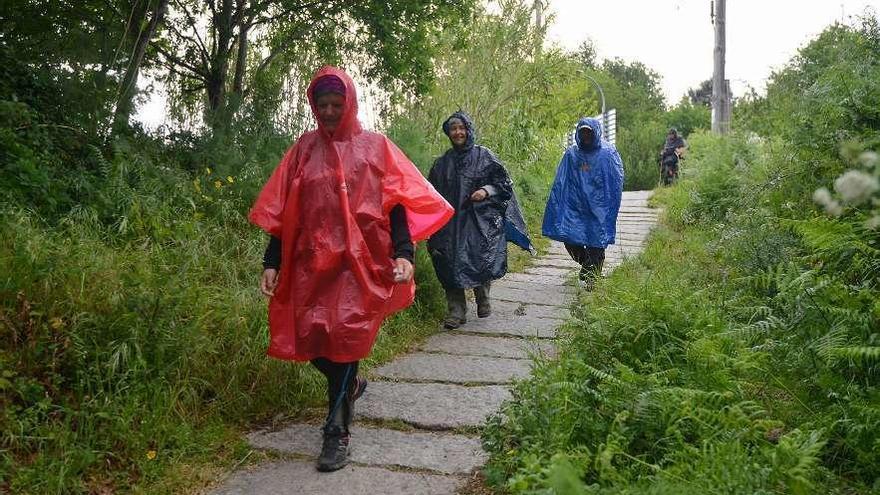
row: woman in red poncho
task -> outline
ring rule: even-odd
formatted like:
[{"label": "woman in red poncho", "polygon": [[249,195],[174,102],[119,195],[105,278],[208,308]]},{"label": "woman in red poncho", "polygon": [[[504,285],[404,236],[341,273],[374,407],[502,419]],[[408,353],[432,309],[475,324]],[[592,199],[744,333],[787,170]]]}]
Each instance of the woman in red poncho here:
[{"label": "woman in red poncho", "polygon": [[318,70],[306,92],[319,129],[305,133],[290,148],[259,195],[248,218],[272,236],[264,258],[261,291],[271,297],[269,307],[270,344],[267,354],[279,359],[311,362],[328,380],[328,414],[318,469],[324,471],[336,470],[347,464],[350,426],[355,400],[365,391],[366,380],[357,376],[358,362],[369,355],[381,323],[387,316],[410,305],[414,299],[413,264],[413,243],[425,239],[445,224],[454,213],[450,205],[440,196],[396,145],[383,135],[363,130],[357,118],[357,99],[353,81],[344,71],[328,66]]}]

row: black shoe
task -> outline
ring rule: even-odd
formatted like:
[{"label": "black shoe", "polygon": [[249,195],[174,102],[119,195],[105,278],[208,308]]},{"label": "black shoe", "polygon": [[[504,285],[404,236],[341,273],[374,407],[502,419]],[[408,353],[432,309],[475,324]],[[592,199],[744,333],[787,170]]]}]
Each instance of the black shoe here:
[{"label": "black shoe", "polygon": [[477,306],[477,316],[480,318],[485,318],[490,316],[492,312],[491,308],[491,304],[487,301],[482,304],[478,303]]},{"label": "black shoe", "polygon": [[447,329],[456,329],[467,322],[466,318],[447,317],[444,321],[443,326]]},{"label": "black shoe", "polygon": [[318,471],[323,472],[330,472],[338,470],[346,466],[349,461],[349,451],[350,435],[337,426],[330,426],[324,427],[322,449],[316,465]]}]

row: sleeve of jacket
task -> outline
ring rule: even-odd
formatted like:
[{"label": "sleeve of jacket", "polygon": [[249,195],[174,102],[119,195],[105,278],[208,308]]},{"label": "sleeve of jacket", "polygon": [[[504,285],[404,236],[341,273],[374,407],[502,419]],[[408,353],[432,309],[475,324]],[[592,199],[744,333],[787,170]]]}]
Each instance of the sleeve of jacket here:
[{"label": "sleeve of jacket", "polygon": [[490,195],[495,199],[502,201],[509,201],[513,194],[513,182],[506,168],[500,160],[490,151],[486,150],[487,159],[491,160],[490,173],[485,185],[491,186],[492,190]]}]

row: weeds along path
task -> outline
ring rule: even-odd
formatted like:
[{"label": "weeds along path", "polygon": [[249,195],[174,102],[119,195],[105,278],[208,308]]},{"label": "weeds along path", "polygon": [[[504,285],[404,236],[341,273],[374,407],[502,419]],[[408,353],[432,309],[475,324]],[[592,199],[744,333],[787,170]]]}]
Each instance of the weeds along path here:
[{"label": "weeds along path", "polygon": [[[556,329],[569,315],[567,308],[576,289],[568,284],[576,266],[560,243],[553,243],[548,252],[522,273],[509,274],[492,286],[493,316],[483,319],[477,318],[472,303],[468,323],[454,331],[442,331],[429,338],[416,350],[372,371],[369,388],[357,404],[357,420],[352,432],[352,465],[330,474],[318,473],[313,466],[320,447],[320,424],[293,424],[279,430],[253,432],[247,436],[253,448],[273,451],[281,459],[237,472],[211,493],[215,495],[310,494],[453,494],[465,489],[470,478],[486,460],[479,441],[479,428],[509,395],[509,384],[530,374],[530,355],[552,353]],[[646,205],[651,192],[625,192],[617,227],[617,244],[606,250],[606,273],[620,264],[626,257],[637,255],[656,220],[656,212]]]}]

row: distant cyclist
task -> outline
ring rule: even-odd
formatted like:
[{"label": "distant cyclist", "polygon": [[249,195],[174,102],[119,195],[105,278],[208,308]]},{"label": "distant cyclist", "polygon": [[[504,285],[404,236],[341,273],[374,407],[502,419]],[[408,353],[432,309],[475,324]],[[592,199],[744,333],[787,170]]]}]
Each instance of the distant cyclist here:
[{"label": "distant cyclist", "polygon": [[680,136],[676,128],[670,128],[667,134],[666,140],[663,149],[660,154],[660,173],[661,179],[664,185],[670,185],[678,176],[679,162],[682,158],[687,146],[685,140]]}]

